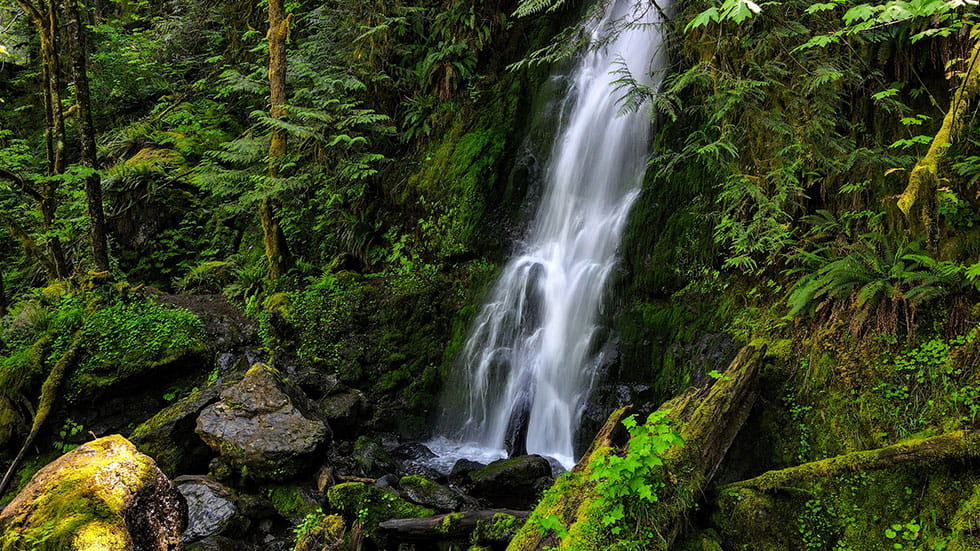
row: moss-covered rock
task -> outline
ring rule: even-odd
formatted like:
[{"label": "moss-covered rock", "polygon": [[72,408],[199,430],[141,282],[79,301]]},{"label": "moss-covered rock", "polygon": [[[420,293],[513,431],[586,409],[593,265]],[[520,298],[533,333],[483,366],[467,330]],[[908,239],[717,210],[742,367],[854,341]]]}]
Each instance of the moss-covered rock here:
[{"label": "moss-covered rock", "polygon": [[517,532],[525,522],[526,518],[519,518],[507,513],[496,513],[490,519],[479,521],[475,529],[471,535],[470,540],[473,545],[488,546],[497,545],[495,546],[505,545],[511,541]]},{"label": "moss-covered rock", "polygon": [[344,519],[338,515],[325,515],[321,512],[316,512],[306,517],[304,521],[297,529],[297,538],[293,551],[339,551],[344,548],[344,538],[346,531]]},{"label": "moss-covered rock", "polygon": [[204,366],[208,355],[208,347],[205,341],[204,326],[199,318],[187,310],[169,307],[145,300],[130,302],[121,301],[95,311],[86,318],[82,326],[83,346],[78,363],[67,383],[65,393],[70,402],[92,400],[102,397],[107,389],[123,382],[168,371],[186,371]]},{"label": "moss-covered rock", "polygon": [[[413,475],[402,477],[399,482],[399,488],[407,498],[421,505],[443,511],[451,511],[460,509],[467,504],[467,497],[447,487],[420,476]],[[472,508],[476,503],[468,503]]]},{"label": "moss-covered rock", "polygon": [[26,549],[37,551],[170,551],[181,548],[181,535],[187,523],[186,506],[177,489],[156,466],[152,459],[138,452],[135,446],[121,436],[115,435],[98,439],[81,446],[41,469],[21,492],[0,514],[0,550],[11,551]]},{"label": "moss-covered rock", "polygon": [[393,473],[396,467],[395,461],[388,453],[381,444],[365,436],[361,436],[354,444],[353,457],[364,476],[380,477],[386,474]]},{"label": "moss-covered rock", "polygon": [[130,436],[130,440],[143,452],[154,458],[161,469],[171,477],[183,472],[200,472],[201,465],[206,466],[211,452],[194,434],[194,429],[197,418],[203,409],[217,401],[221,393],[238,380],[234,378],[228,378],[194,391],[161,411],[135,428]]},{"label": "moss-covered rock", "polygon": [[300,523],[308,516],[316,512],[320,507],[319,499],[313,494],[311,489],[295,485],[283,485],[266,488],[265,494],[278,514],[296,524]]},{"label": "moss-covered rock", "polygon": [[327,498],[331,507],[342,513],[349,518],[358,520],[363,524],[366,534],[370,537],[374,537],[377,532],[377,526],[382,521],[399,518],[422,518],[429,517],[435,514],[433,510],[410,503],[402,499],[392,492],[367,484],[356,482],[337,484],[327,492]]}]

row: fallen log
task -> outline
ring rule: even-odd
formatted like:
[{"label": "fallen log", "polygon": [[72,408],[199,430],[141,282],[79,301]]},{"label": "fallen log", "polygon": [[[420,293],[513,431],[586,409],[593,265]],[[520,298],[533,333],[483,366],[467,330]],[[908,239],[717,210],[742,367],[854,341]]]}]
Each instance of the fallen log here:
[{"label": "fallen log", "polygon": [[881,448],[849,453],[780,470],[770,471],[754,478],[733,483],[721,488],[721,492],[747,489],[766,492],[795,485],[822,477],[832,477],[861,472],[886,469],[918,464],[980,457],[980,431],[972,430],[960,430],[929,438],[909,440]]},{"label": "fallen log", "polygon": [[[621,442],[622,420],[626,414],[625,409],[614,412],[586,454],[570,472],[562,476],[546,494],[508,547],[508,551],[542,551],[546,549],[598,551],[607,549],[634,529],[646,528],[657,533],[641,542],[644,549],[664,551],[670,548],[685,524],[685,517],[710,482],[756,401],[755,378],[765,354],[764,348],[744,347],[723,374],[709,386],[691,389],[662,405],[659,411],[666,411],[684,440],[684,446],[668,449],[662,456],[661,476],[665,485],[658,490],[658,501],[649,504],[641,526],[629,527],[617,535],[601,520],[607,510],[596,491],[596,483],[591,480],[592,466],[596,460],[608,455],[625,453],[627,445]],[[563,526],[554,530],[556,521]]]},{"label": "fallen log", "polygon": [[380,534],[398,541],[428,541],[462,539],[467,539],[481,522],[491,520],[498,514],[506,515],[518,519],[524,519],[529,515],[529,511],[525,511],[505,509],[490,509],[447,514],[424,518],[395,519],[382,522],[378,525]]}]

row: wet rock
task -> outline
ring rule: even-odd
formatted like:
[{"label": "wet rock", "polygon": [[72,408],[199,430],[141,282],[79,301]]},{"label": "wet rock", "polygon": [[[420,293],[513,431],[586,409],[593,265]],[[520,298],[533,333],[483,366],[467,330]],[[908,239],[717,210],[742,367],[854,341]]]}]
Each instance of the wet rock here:
[{"label": "wet rock", "polygon": [[356,432],[359,422],[368,414],[370,407],[369,403],[363,392],[355,389],[350,389],[346,391],[328,396],[318,402],[320,408],[331,427],[334,427],[340,436],[352,436]]},{"label": "wet rock", "polygon": [[313,454],[324,445],[329,437],[329,430],[325,422],[311,412],[308,402],[299,390],[287,386],[278,371],[264,364],[255,364],[240,382],[222,392],[220,401],[205,408],[198,418],[196,431],[206,443],[229,463],[240,468],[253,478],[284,478],[296,473]]},{"label": "wet rock", "polygon": [[235,525],[236,518],[239,513],[232,492],[217,482],[202,476],[182,476],[175,480],[178,489],[186,500],[188,511],[188,525],[182,536],[185,542],[194,542],[208,537],[222,534]]},{"label": "wet rock", "polygon": [[238,378],[230,377],[195,391],[159,412],[151,418],[137,427],[131,434],[130,439],[140,451],[154,458],[161,470],[171,476],[181,472],[201,472],[202,468],[207,465],[211,452],[194,434],[196,420],[204,408],[218,401],[220,394],[236,382]]},{"label": "wet rock", "polygon": [[478,462],[463,458],[455,462],[449,475],[450,484],[457,486],[468,486],[470,482],[469,474],[486,466],[486,465]]},{"label": "wet rock", "polygon": [[548,460],[538,455],[528,455],[514,458],[497,460],[486,466],[468,473],[470,494],[476,497],[486,499],[496,505],[517,508],[529,507],[539,498],[541,489],[546,486],[552,474],[551,466]]},{"label": "wet rock", "polygon": [[363,436],[358,438],[354,446],[353,457],[357,464],[362,475],[368,477],[379,477],[394,471],[396,467],[395,463],[393,459],[381,444]]},{"label": "wet rock", "polygon": [[401,477],[408,476],[420,476],[434,481],[445,482],[447,477],[435,469],[412,461],[401,461],[396,468],[396,474]]},{"label": "wet rock", "polygon": [[183,498],[174,485],[157,467],[151,458],[138,452],[135,446],[120,435],[112,435],[89,442],[62,456],[38,471],[23,490],[0,513],[0,532],[9,548],[19,549],[22,543],[27,550],[43,538],[48,548],[69,551],[91,551],[111,549],[115,551],[174,551],[182,549],[181,535],[187,523],[187,512]]},{"label": "wet rock", "polygon": [[412,501],[421,505],[445,512],[467,509],[475,509],[478,505],[475,500],[467,497],[452,489],[420,476],[405,476],[399,482],[399,487],[403,495]]},{"label": "wet rock", "polygon": [[382,488],[393,488],[397,487],[399,479],[395,475],[391,474],[387,474],[377,479],[375,486]]},{"label": "wet rock", "polygon": [[222,536],[213,536],[195,542],[190,544],[186,547],[186,551],[257,551],[256,547],[247,543]]},{"label": "wet rock", "polygon": [[391,452],[391,456],[395,459],[401,461],[415,461],[429,459],[436,457],[436,454],[431,451],[428,447],[421,443],[417,442],[410,442],[400,445]]}]

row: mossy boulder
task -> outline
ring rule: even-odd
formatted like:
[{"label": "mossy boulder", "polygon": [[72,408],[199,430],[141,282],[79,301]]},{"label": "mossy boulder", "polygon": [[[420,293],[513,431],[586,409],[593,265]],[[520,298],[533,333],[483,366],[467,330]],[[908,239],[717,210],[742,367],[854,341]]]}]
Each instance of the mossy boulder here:
[{"label": "mossy boulder", "polygon": [[235,383],[236,379],[225,379],[195,391],[162,410],[136,428],[129,438],[141,451],[155,458],[159,467],[171,477],[181,472],[200,472],[207,465],[211,452],[194,434],[196,420],[204,408],[218,401],[221,393]]},{"label": "mossy boulder", "polygon": [[182,549],[181,536],[188,520],[184,500],[172,482],[158,469],[151,458],[138,452],[134,445],[120,435],[112,435],[84,444],[41,469],[26,486],[0,514],[0,551],[28,550],[37,551],[173,551]]},{"label": "mossy boulder", "polygon": [[470,499],[456,491],[421,476],[403,476],[399,482],[399,489],[410,500],[421,505],[443,511],[452,511],[464,508],[475,509],[477,504],[474,500]]},{"label": "mossy boulder", "polygon": [[150,378],[165,376],[170,378],[176,373],[185,373],[202,368],[208,364],[209,350],[206,342],[203,322],[194,314],[184,309],[171,307],[144,300],[130,302],[121,301],[91,313],[85,320],[81,329],[83,336],[83,346],[79,362],[67,383],[65,393],[70,402],[94,402],[123,383],[135,385]]},{"label": "mossy boulder", "polygon": [[293,551],[338,551],[344,548],[344,539],[346,528],[343,518],[338,515],[326,515],[320,513],[308,516],[302,527],[298,529],[296,543]]},{"label": "mossy boulder", "polygon": [[510,514],[501,512],[494,514],[491,518],[479,521],[475,529],[471,535],[470,540],[473,545],[485,546],[490,549],[493,546],[504,546],[513,539],[519,529],[525,522],[527,518],[520,518]]},{"label": "mossy boulder", "polygon": [[377,526],[382,521],[399,518],[423,518],[433,516],[435,511],[406,501],[394,493],[378,487],[358,482],[350,482],[336,485],[327,492],[327,498],[331,507],[350,518],[359,520],[363,524],[366,534],[370,537],[374,537],[377,532]]},{"label": "mossy boulder", "polygon": [[339,436],[354,434],[358,424],[370,410],[370,405],[364,393],[356,389],[350,389],[327,396],[318,402],[324,416]]},{"label": "mossy boulder", "polygon": [[240,382],[221,392],[221,400],[203,409],[197,420],[196,430],[203,440],[227,462],[251,478],[268,479],[284,479],[295,474],[329,439],[330,433],[326,423],[315,414],[302,392],[288,384],[277,370],[264,364],[256,364],[248,371]]}]

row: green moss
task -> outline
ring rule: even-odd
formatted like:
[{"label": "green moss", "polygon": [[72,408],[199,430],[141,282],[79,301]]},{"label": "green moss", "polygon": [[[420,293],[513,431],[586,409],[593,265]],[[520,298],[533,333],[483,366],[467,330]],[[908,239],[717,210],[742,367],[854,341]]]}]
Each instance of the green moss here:
[{"label": "green moss", "polygon": [[515,535],[518,529],[524,524],[524,520],[505,513],[496,513],[489,519],[478,522],[476,527],[471,535],[471,543],[475,545],[492,543],[509,542]]},{"label": "green moss", "polygon": [[82,326],[83,349],[77,366],[68,382],[66,396],[70,400],[93,396],[101,389],[128,378],[195,357],[200,357],[207,353],[202,322],[193,314],[185,310],[168,307],[147,301],[138,301],[130,303],[119,302],[89,315]]},{"label": "green moss", "polygon": [[465,516],[461,513],[452,513],[444,516],[436,529],[439,532],[443,534],[449,534],[454,531],[461,520]]},{"label": "green moss", "polygon": [[370,537],[375,537],[377,532],[377,525],[382,521],[398,518],[423,518],[432,516],[436,513],[431,510],[408,502],[389,492],[375,486],[357,482],[349,482],[333,486],[327,493],[327,498],[331,507],[342,513],[345,517],[358,520],[364,525],[366,534]]},{"label": "green moss", "polygon": [[297,522],[314,513],[318,510],[319,504],[313,499],[306,496],[301,488],[297,486],[284,485],[268,488],[265,493],[276,511],[285,518]]},{"label": "green moss", "polygon": [[76,453],[65,455],[64,462],[54,464],[39,472],[35,480],[41,491],[24,496],[23,501],[10,504],[0,525],[3,534],[0,538],[0,551],[18,551],[24,549],[35,551],[47,551],[113,549],[124,550],[132,547],[123,510],[133,498],[135,492],[158,474],[152,461],[148,457],[138,455],[135,447],[119,436],[111,436],[88,443]]}]

